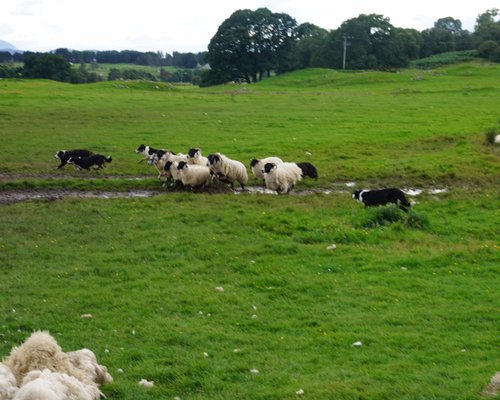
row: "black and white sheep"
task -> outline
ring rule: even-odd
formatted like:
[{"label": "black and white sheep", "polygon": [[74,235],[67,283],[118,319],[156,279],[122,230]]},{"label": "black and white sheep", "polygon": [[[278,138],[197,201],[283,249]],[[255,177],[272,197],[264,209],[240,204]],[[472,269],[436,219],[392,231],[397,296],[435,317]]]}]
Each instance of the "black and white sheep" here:
[{"label": "black and white sheep", "polygon": [[161,150],[151,155],[148,161],[149,166],[154,164],[157,169],[159,174],[157,179],[164,177],[168,179],[170,177],[165,168],[166,163],[170,161],[170,162],[174,162],[187,161],[187,157],[183,154],[177,154],[169,150]]},{"label": "black and white sheep", "polygon": [[319,178],[318,177],[318,173],[316,168],[315,166],[308,162],[300,162],[302,163],[297,163],[297,166],[301,169],[303,178],[305,176],[315,179]]},{"label": "black and white sheep", "polygon": [[302,170],[294,163],[285,162],[281,164],[266,163],[262,171],[264,175],[266,187],[271,190],[275,190],[279,193],[289,193],[298,181],[299,182],[302,178]]},{"label": "black and white sheep", "polygon": [[210,184],[212,180],[212,173],[208,166],[193,165],[189,165],[186,161],[182,161],[178,163],[177,169],[180,171],[180,177],[183,185],[192,188],[204,187]]},{"label": "black and white sheep", "polygon": [[252,173],[256,179],[264,179],[264,176],[262,171],[266,163],[282,164],[283,160],[278,157],[265,157],[267,158],[259,159],[253,158],[250,162],[250,168],[252,172]]},{"label": "black and white sheep", "polygon": [[188,164],[193,165],[198,165],[207,166],[208,161],[207,157],[202,156],[201,151],[201,149],[197,148],[190,148],[187,154]]},{"label": "black and white sheep", "polygon": [[216,174],[221,181],[225,181],[231,184],[231,188],[235,189],[234,188],[234,181],[239,182],[242,189],[244,189],[244,185],[248,180],[248,176],[246,168],[244,164],[239,161],[231,159],[220,153],[216,153],[208,155],[208,165],[215,175]]}]

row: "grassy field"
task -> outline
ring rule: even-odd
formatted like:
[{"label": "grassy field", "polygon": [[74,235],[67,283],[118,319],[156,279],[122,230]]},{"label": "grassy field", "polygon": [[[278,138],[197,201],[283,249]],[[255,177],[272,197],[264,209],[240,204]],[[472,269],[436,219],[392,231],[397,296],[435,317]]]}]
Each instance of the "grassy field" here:
[{"label": "grassy field", "polygon": [[[499,149],[485,142],[484,132],[500,122],[500,66],[492,64],[463,64],[431,71],[411,70],[395,73],[312,70],[275,77],[257,85],[225,86],[204,89],[145,83],[106,82],[75,86],[46,81],[0,81],[0,190],[79,188],[123,190],[159,187],[154,170],[139,161],[134,149],[141,143],[185,152],[191,146],[200,146],[205,154],[220,151],[247,164],[250,158],[277,155],[291,161],[310,161],[318,167],[320,180],[300,182],[297,189],[335,189],[331,192],[284,196],[227,193],[213,194],[173,192],[145,199],[65,199],[0,204],[0,357],[36,329],[50,330],[65,351],[89,347],[109,370],[116,381],[102,388],[108,399],[295,399],[481,399],[481,391],[499,367],[498,347],[499,273]],[[365,209],[352,199],[346,182],[356,182],[355,187],[390,185],[426,189],[408,215],[393,209]],[[54,171],[56,149],[86,147],[115,158],[105,171],[88,180],[69,168]],[[148,389],[138,386],[141,377],[156,382]],[[430,188],[447,188],[444,193],[432,193]],[[397,220],[387,224],[386,213]]]}]

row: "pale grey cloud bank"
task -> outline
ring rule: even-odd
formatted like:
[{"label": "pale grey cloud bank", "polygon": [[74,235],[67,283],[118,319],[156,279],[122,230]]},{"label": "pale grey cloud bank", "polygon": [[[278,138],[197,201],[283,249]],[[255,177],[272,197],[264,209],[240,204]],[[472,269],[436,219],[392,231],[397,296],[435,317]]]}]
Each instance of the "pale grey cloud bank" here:
[{"label": "pale grey cloud bank", "polygon": [[0,16],[0,40],[6,41],[23,50],[47,51],[59,48],[67,48],[79,50],[122,50],[127,49],[143,51],[186,52],[206,51],[209,42],[222,22],[238,9],[256,9],[264,6],[275,12],[284,12],[296,19],[298,23],[309,22],[326,29],[336,29],[343,22],[360,14],[380,14],[388,17],[394,26],[422,30],[432,27],[438,18],[451,17],[461,20],[463,28],[472,31],[478,15],[491,8],[500,8],[495,0],[477,0],[470,2],[423,0],[416,2],[389,0],[349,0],[345,2],[329,0],[216,0],[212,1],[202,0],[181,1],[149,0],[136,1],[126,0],[87,0],[83,2],[74,0],[2,0]]}]

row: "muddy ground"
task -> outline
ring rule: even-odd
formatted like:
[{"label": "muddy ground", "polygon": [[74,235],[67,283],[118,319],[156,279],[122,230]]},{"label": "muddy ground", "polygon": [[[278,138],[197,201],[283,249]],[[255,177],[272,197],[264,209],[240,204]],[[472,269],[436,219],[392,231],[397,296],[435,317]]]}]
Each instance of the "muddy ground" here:
[{"label": "muddy ground", "polygon": [[[22,189],[0,190],[0,204],[10,204],[30,200],[54,201],[69,197],[85,199],[142,198],[188,191],[187,189],[177,188],[169,186],[163,187],[159,184],[156,190],[143,190],[139,189],[123,191],[97,190],[38,189]],[[40,180],[68,180],[75,179],[88,180],[99,179],[139,181],[153,178],[151,175],[130,176],[110,175],[75,175],[50,173],[36,174],[0,173],[0,182],[4,182],[35,179]],[[229,193],[237,195],[242,193],[276,195],[277,193],[262,186],[253,184],[248,186],[243,190],[239,188],[232,190],[225,185],[197,191],[202,193],[217,194]],[[304,189],[296,188],[289,195],[301,196],[319,193],[327,194],[334,193],[351,193],[356,183],[352,182],[340,183],[332,183],[332,187],[324,188]],[[415,188],[402,189],[410,196],[414,197],[424,193],[439,194],[448,190],[440,188],[429,188],[425,189]]]}]

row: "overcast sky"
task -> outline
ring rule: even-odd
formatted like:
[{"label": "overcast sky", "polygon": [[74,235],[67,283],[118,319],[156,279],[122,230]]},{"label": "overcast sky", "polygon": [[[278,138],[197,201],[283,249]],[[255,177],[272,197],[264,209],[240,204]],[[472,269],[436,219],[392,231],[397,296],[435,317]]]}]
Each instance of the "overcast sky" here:
[{"label": "overcast sky", "polygon": [[390,0],[348,0],[344,1],[324,0],[183,0],[77,0],[0,0],[0,39],[9,42],[20,50],[47,51],[62,48],[81,50],[125,50],[179,52],[197,52],[206,50],[209,42],[222,22],[238,9],[255,9],[266,6],[273,12],[287,13],[299,23],[309,22],[329,30],[338,28],[342,22],[362,14],[380,14],[389,18],[393,26],[405,28],[413,28],[420,31],[432,27],[437,18],[452,17],[461,21],[463,29],[473,31],[476,17],[491,8],[500,8],[499,0],[422,0],[418,1]]}]

